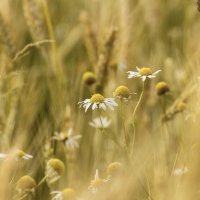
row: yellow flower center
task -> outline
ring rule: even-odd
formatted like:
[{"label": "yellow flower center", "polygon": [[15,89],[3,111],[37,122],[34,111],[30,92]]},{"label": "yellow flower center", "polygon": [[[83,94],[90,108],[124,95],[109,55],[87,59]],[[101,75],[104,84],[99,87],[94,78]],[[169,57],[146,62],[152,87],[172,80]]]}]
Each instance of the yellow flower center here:
[{"label": "yellow flower center", "polygon": [[52,168],[54,169],[52,170],[54,170],[59,174],[57,175],[62,175],[64,173],[65,167],[62,161],[58,159],[50,159],[47,164],[48,165]]},{"label": "yellow flower center", "polygon": [[102,103],[104,100],[105,99],[103,95],[102,97],[102,95],[97,93],[98,94],[94,94],[90,99],[92,103]]},{"label": "yellow flower center", "polygon": [[18,180],[16,187],[17,190],[30,190],[36,187],[36,183],[34,179],[31,177],[27,175],[22,177]]},{"label": "yellow flower center", "polygon": [[96,77],[94,73],[90,72],[86,72],[84,73],[82,78],[85,84],[90,85],[94,84],[96,81]]},{"label": "yellow flower center", "polygon": [[63,200],[67,200],[74,199],[76,195],[76,194],[75,190],[74,190],[70,188],[67,188],[62,191],[63,199]]},{"label": "yellow flower center", "polygon": [[117,96],[123,98],[128,98],[130,96],[130,92],[128,87],[122,85],[122,86],[117,87],[114,93],[114,96]]},{"label": "yellow flower center", "polygon": [[156,88],[157,94],[160,96],[166,94],[168,92],[169,92],[170,89],[169,88],[168,84],[165,82],[159,82],[158,84],[157,82]]},{"label": "yellow flower center", "polygon": [[145,67],[144,67],[139,70],[139,74],[142,76],[145,76],[152,75],[152,72],[151,68]]}]

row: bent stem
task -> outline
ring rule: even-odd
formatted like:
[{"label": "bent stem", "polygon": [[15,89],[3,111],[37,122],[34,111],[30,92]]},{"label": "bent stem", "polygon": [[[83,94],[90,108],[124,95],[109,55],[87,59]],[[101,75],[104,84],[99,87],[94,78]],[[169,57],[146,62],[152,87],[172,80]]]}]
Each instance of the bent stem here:
[{"label": "bent stem", "polygon": [[45,182],[48,176],[47,175],[43,177],[41,181],[40,181],[36,187],[38,187]]},{"label": "bent stem", "polygon": [[141,102],[144,92],[144,91],[146,80],[143,82],[142,90],[138,101],[133,112],[132,119],[133,133],[133,138],[131,150],[131,155],[133,152],[133,145],[134,147],[136,133],[134,132],[136,132],[135,123],[135,118],[136,112]]}]

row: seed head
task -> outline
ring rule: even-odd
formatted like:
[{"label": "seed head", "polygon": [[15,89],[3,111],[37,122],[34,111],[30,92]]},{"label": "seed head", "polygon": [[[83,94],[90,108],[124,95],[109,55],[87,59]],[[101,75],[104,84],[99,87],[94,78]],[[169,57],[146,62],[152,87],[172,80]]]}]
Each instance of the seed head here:
[{"label": "seed head", "polygon": [[185,102],[181,101],[177,103],[175,107],[176,112],[182,112],[186,109],[187,105]]},{"label": "seed head", "polygon": [[151,68],[146,67],[142,67],[139,72],[139,73],[141,76],[145,76],[152,75],[152,71]]},{"label": "seed head", "polygon": [[63,200],[70,200],[75,198],[76,197],[76,193],[74,189],[71,188],[67,188],[62,191]]},{"label": "seed head", "polygon": [[102,97],[102,95],[98,93],[93,95],[92,96],[90,99],[92,103],[102,103],[104,100],[105,99],[103,95]]},{"label": "seed head", "polygon": [[167,83],[165,82],[158,82],[156,85],[156,91],[159,96],[165,95],[166,93],[170,91],[170,89]]},{"label": "seed head", "polygon": [[62,161],[58,159],[50,159],[47,164],[47,166],[49,166],[60,176],[64,173],[65,167]]},{"label": "seed head", "polygon": [[129,88],[123,85],[122,85],[118,87],[117,87],[114,92],[114,96],[116,96],[122,98],[128,98],[130,96],[130,92]]},{"label": "seed head", "polygon": [[96,77],[94,73],[92,72],[86,72],[84,73],[82,78],[85,84],[89,86],[95,83],[96,81]]},{"label": "seed head", "polygon": [[123,167],[121,163],[117,162],[112,162],[114,163],[109,164],[107,168],[107,172],[109,176],[113,177],[117,177],[116,176],[121,174],[123,170]]},{"label": "seed head", "polygon": [[35,180],[31,177],[27,175],[26,176],[22,176],[18,181],[16,187],[17,191],[29,191],[33,190],[36,186],[36,184]]}]

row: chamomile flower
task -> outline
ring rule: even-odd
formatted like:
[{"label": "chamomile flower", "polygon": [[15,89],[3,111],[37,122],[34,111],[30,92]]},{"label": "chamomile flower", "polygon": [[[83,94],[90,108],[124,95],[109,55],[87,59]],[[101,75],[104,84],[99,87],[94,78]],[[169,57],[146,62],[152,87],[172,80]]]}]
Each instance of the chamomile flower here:
[{"label": "chamomile flower", "polygon": [[122,100],[126,101],[130,99],[132,94],[134,93],[131,93],[128,87],[123,85],[121,85],[117,87],[113,93],[114,96],[120,98]]},{"label": "chamomile flower", "polygon": [[100,189],[102,188],[107,181],[106,179],[99,178],[99,174],[98,169],[96,169],[95,176],[94,175],[94,180],[92,180],[88,189],[94,194],[96,194],[99,190]]},{"label": "chamomile flower", "polygon": [[102,118],[98,117],[96,118],[94,118],[90,123],[89,121],[89,125],[95,128],[100,129],[102,128],[103,125],[103,128],[108,128],[111,123],[111,119],[110,121],[107,117],[100,117]]},{"label": "chamomile flower", "polygon": [[35,180],[31,177],[27,175],[26,176],[22,176],[17,182],[16,187],[17,192],[23,194],[25,194],[34,193],[35,187],[36,189],[36,184]]},{"label": "chamomile flower", "polygon": [[74,189],[70,188],[67,188],[62,191],[52,191],[51,194],[53,196],[52,200],[72,200],[76,199],[76,193]]},{"label": "chamomile flower", "polygon": [[139,77],[142,78],[143,82],[144,81],[148,78],[151,79],[156,77],[156,75],[162,70],[158,70],[154,72],[152,72],[152,69],[148,67],[141,67],[143,68],[136,67],[137,71],[136,72],[132,71],[128,71],[127,74],[128,72],[128,78],[130,79],[135,77]]},{"label": "chamomile flower", "polygon": [[61,160],[54,158],[50,159],[47,163],[45,173],[45,174],[47,178],[46,181],[47,179],[48,184],[51,184],[59,180],[64,173],[65,169],[65,165],[64,164]]},{"label": "chamomile flower", "polygon": [[115,102],[114,98],[106,98],[102,95],[98,93],[97,93],[93,95],[92,96],[90,99],[85,99],[85,100],[78,103],[79,105],[80,103],[80,107],[82,107],[85,109],[85,113],[89,108],[91,105],[92,109],[92,110],[99,109],[107,110],[107,106],[110,110],[114,110],[114,107],[119,105]]},{"label": "chamomile flower", "polygon": [[61,133],[55,132],[55,136],[52,137],[52,139],[59,141],[64,142],[65,145],[68,150],[74,150],[78,148],[79,148],[79,144],[78,141],[82,136],[79,134],[73,134],[73,131],[71,127],[67,132],[59,132]]},{"label": "chamomile flower", "polygon": [[[16,150],[14,153],[14,155],[17,160],[21,159],[28,160],[33,158],[33,156],[24,152],[25,151],[20,150]],[[9,158],[7,157],[11,155],[12,154],[8,154],[0,153],[0,159],[4,159]]]}]

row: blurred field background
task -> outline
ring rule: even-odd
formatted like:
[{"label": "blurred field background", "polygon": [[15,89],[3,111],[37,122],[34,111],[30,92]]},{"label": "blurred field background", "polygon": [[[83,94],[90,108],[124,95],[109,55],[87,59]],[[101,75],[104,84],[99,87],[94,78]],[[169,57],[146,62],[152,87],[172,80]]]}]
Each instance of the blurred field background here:
[{"label": "blurred field background", "polygon": [[[51,199],[50,193],[55,190],[60,191],[67,187],[73,188],[76,192],[76,199],[163,200],[167,199],[182,200],[200,200],[200,144],[200,127],[199,122],[200,106],[199,102],[200,88],[199,70],[200,62],[200,17],[195,0],[170,0],[166,1],[160,0],[149,1],[145,0],[78,0],[74,1],[66,0],[53,1],[47,0],[0,0],[0,152],[11,155],[17,148],[33,156],[33,159],[17,161],[12,157],[0,160],[0,199]],[[133,131],[131,126],[132,114],[142,88],[142,79],[127,79],[127,70],[135,71],[135,66],[154,66],[153,70],[162,69],[161,73],[154,79],[148,82],[142,101],[137,111],[135,123],[136,127],[135,142],[132,155],[124,147],[123,125],[119,106],[113,111],[108,110],[102,114],[111,120],[111,126],[106,130],[108,135],[102,134],[100,130],[92,128],[88,124],[97,113],[91,111],[85,112],[79,108],[78,102],[91,97],[95,90],[84,84],[82,77],[84,72],[90,71],[95,73],[97,78],[96,88],[106,97],[112,97],[115,88],[121,85],[126,85],[132,93],[136,92],[128,102],[124,104],[123,111],[126,130],[129,135],[129,140],[133,140]],[[51,158],[59,158],[65,165],[65,173],[56,184],[51,187],[45,182],[35,189],[34,195],[16,198],[16,183],[23,175],[29,175],[34,178],[37,184],[45,175],[46,162]],[[107,165],[114,162],[122,163],[123,175],[119,177],[110,185],[95,194],[90,194],[88,187],[95,174],[95,170],[99,168],[99,176],[107,178]],[[82,135],[79,148],[75,151],[68,151],[62,143],[51,141],[55,132],[67,131],[69,128],[73,128],[74,133]],[[155,85],[160,81],[164,81],[168,83],[170,90],[170,95],[160,96],[156,94]],[[174,173],[177,169],[182,172]]]}]

